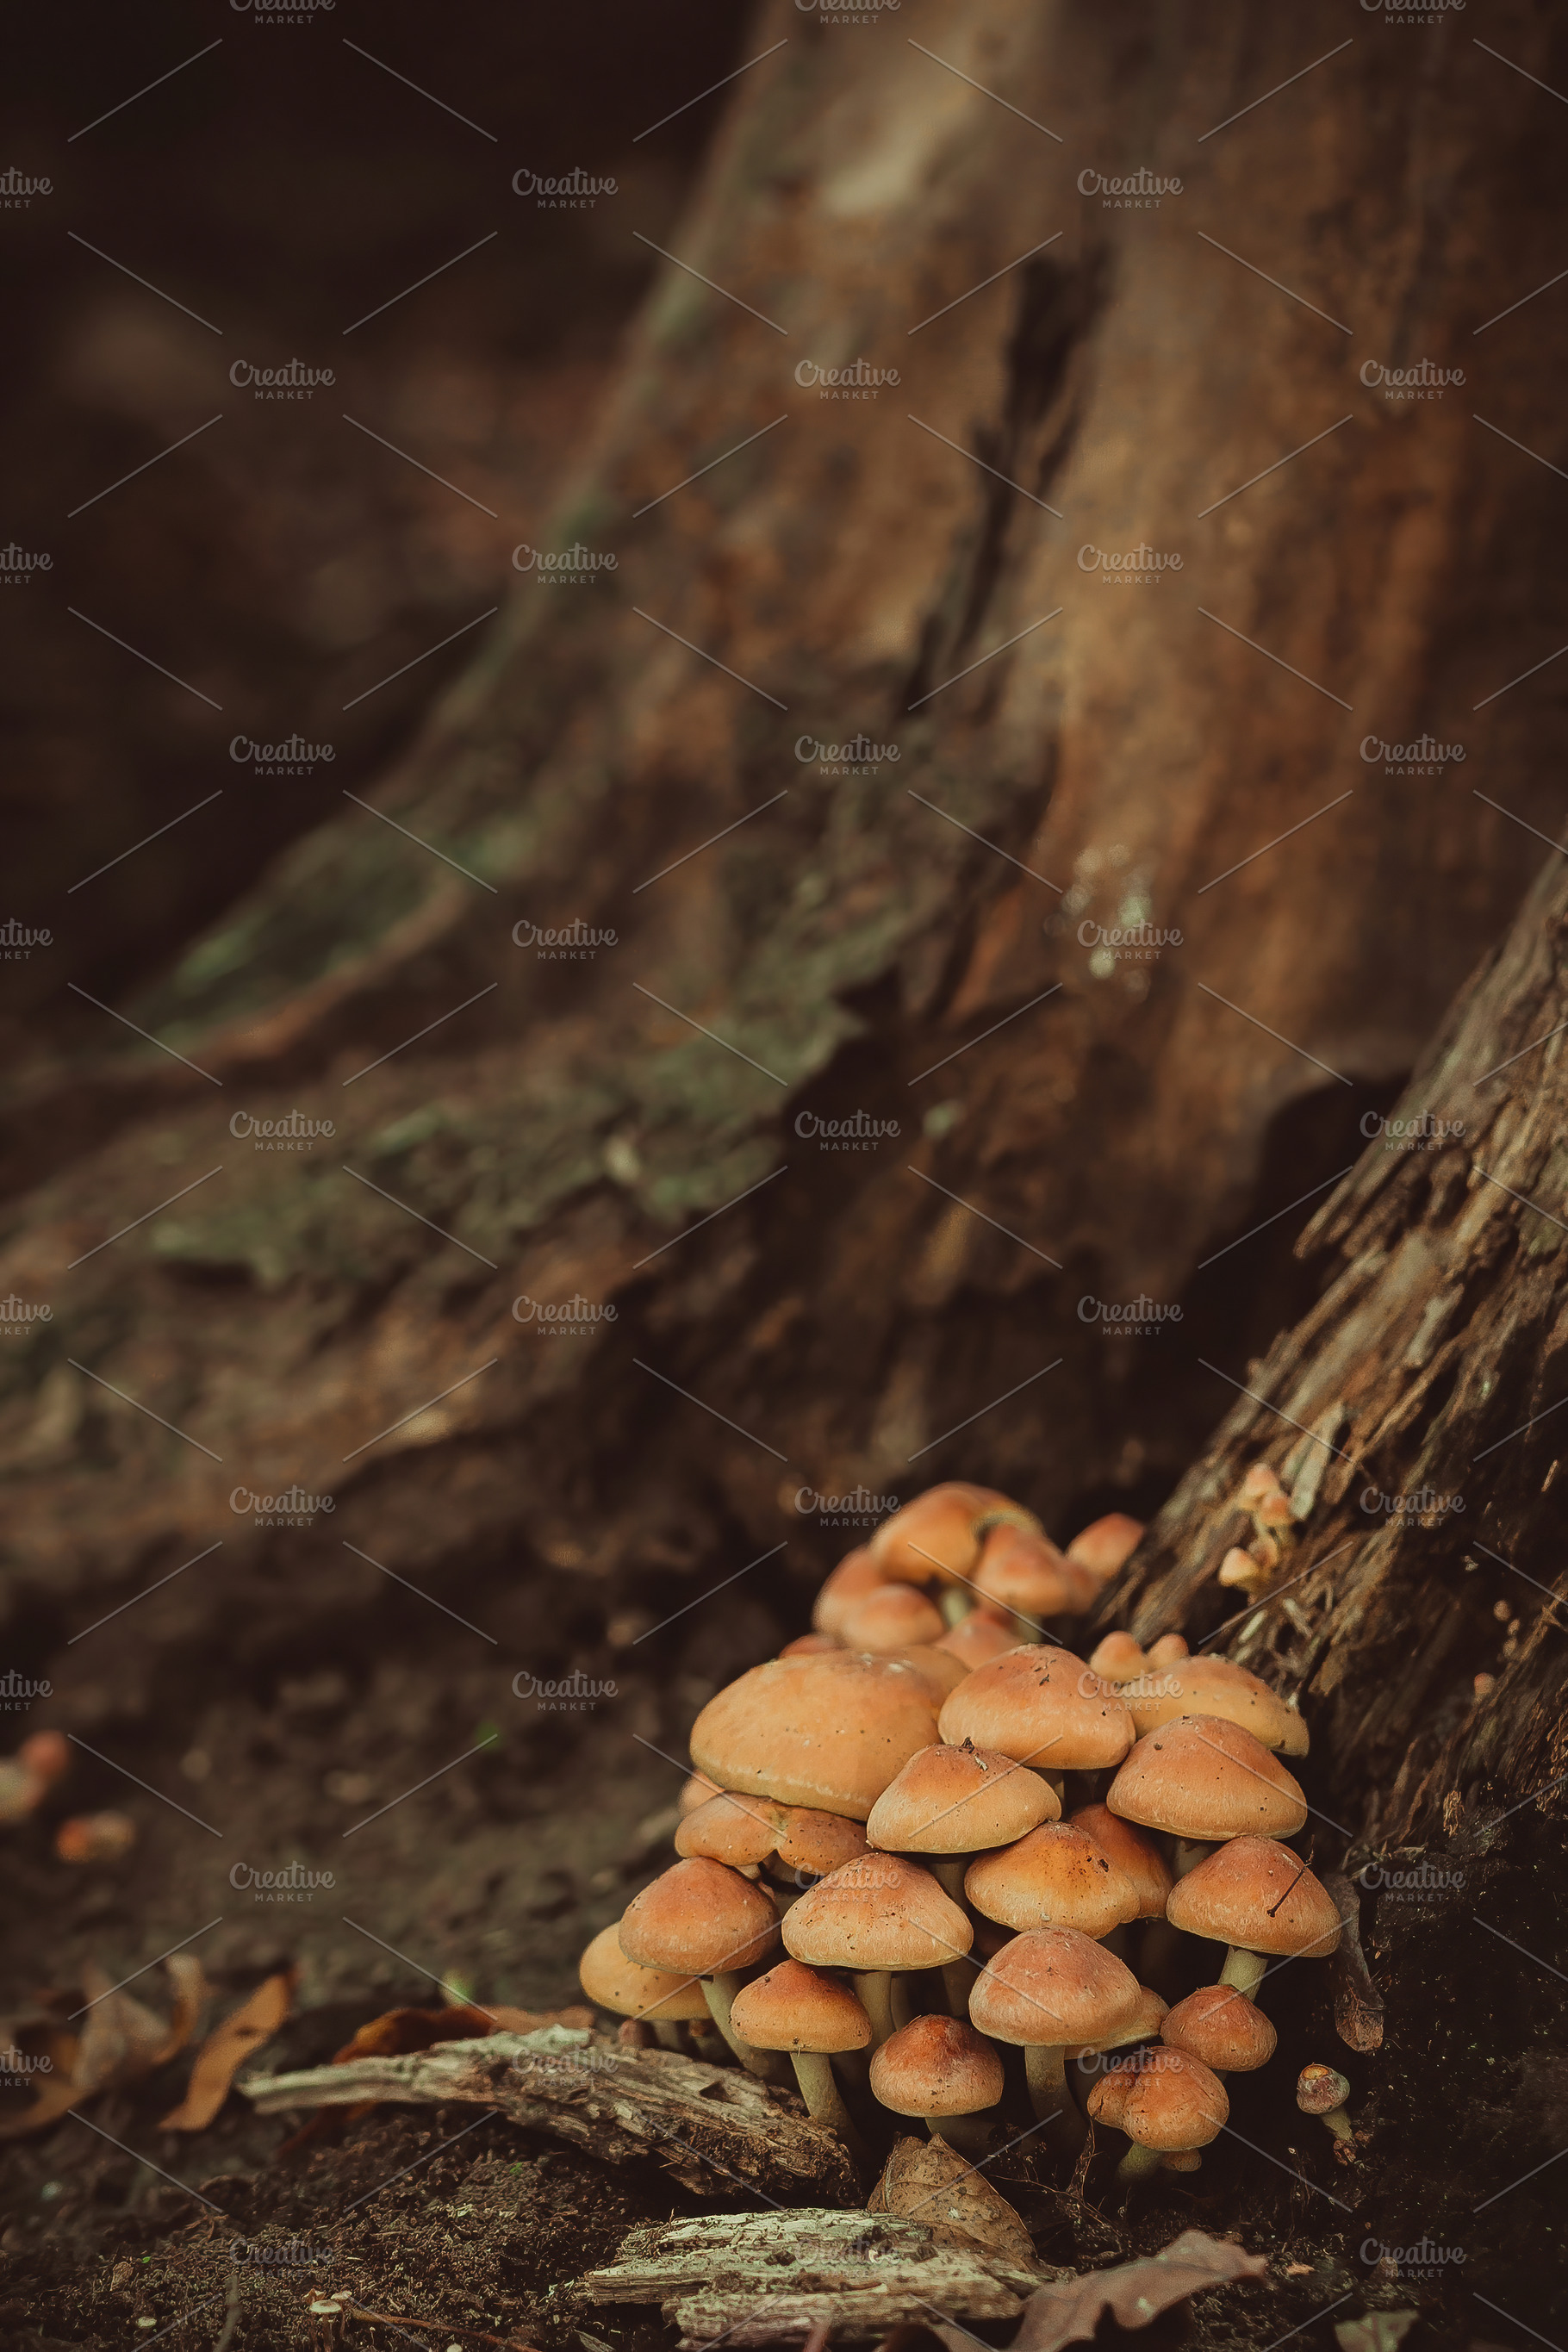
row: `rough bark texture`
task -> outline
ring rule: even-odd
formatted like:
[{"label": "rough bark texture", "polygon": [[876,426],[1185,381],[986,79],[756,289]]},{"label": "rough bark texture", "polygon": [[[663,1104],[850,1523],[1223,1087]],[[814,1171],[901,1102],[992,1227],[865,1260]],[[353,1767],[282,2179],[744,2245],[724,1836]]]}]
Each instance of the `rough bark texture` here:
[{"label": "rough bark texture", "polygon": [[801,2116],[790,2095],[777,2095],[738,2068],[721,2069],[665,2051],[629,2049],[586,2032],[556,2027],[526,2035],[499,2034],[407,2056],[376,2057],[250,2080],[242,2086],[259,2114],[385,2100],[433,2105],[468,2102],[496,2106],[512,2121],[564,2140],[603,2161],[652,2155],[684,2185],[710,2195],[727,2195],[736,2181],[771,2198],[834,2195],[853,2204],[858,2201],[852,2168],[837,2137]]},{"label": "rough bark texture", "polygon": [[[376,1587],[342,1542],[426,1579],[506,1557],[708,1568],[717,1539],[814,1538],[781,1495],[905,1489],[958,1465],[1020,1490],[1053,1521],[1085,1497],[1168,1484],[1225,1389],[1198,1370],[1128,1434],[1126,1366],[1075,1302],[1181,1296],[1205,1244],[1244,1226],[1277,1122],[1315,1181],[1335,1171],[1355,1085],[1387,1086],[1514,905],[1537,845],[1469,784],[1549,825],[1547,686],[1479,704],[1549,650],[1529,592],[1552,526],[1531,460],[1471,421],[1471,402],[1526,445],[1553,446],[1561,307],[1471,331],[1557,268],[1536,94],[1447,22],[1412,42],[1368,37],[1212,139],[1203,135],[1333,41],[1340,17],[1171,11],[1129,23],[1053,6],[916,5],[853,39],[776,0],[755,30],[788,47],[743,79],[675,251],[784,332],[671,267],[658,285],[560,539],[617,553],[619,570],[550,595],[532,579],[378,801],[477,881],[356,809],[309,836],[131,1015],[205,1073],[103,1026],[103,1055],[36,1067],[8,1122],[11,1234],[0,1283],[54,1312],[11,1349],[3,1424],[8,1566],[22,1610],[59,1630],[225,1531],[226,1594],[254,1604],[304,1559],[316,1599],[352,1614]],[[227,1510],[234,1485],[335,1495],[337,1517],[283,1535]],[[1181,178],[1157,208],[1117,209],[1077,186],[1082,161]],[[832,1156],[792,1124],[798,1112],[898,1121],[875,1155]],[[1426,360],[1476,379],[1405,408],[1356,372]],[[580,1295],[617,1313],[550,1344],[510,1304]],[[1431,774],[1356,753],[1426,730],[1471,754]],[[1184,564],[1127,587],[1077,557],[1142,542]],[[860,360],[900,379],[838,404],[792,373]],[[1082,944],[1079,924],[1181,931],[1152,963]],[[516,923],[615,933],[590,961],[543,961]],[[229,1120],[331,1120],[308,1151],[263,1152]],[[1552,79],[1540,24],[1507,8],[1497,45]],[[862,735],[887,754],[864,767],[794,753]],[[912,43],[1072,137],[1059,148]],[[222,1173],[104,1250],[103,1240],[221,1161]],[[1247,1306],[1224,1325],[1235,1371]]]}]

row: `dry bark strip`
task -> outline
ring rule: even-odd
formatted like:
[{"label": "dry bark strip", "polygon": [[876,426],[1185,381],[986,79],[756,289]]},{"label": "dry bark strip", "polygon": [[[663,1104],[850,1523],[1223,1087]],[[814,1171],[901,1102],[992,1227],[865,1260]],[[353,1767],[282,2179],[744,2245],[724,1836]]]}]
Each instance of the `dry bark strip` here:
[{"label": "dry bark strip", "polygon": [[940,2242],[933,2229],[910,2220],[817,2210],[687,2219],[635,2231],[624,2242],[617,2263],[576,2281],[574,2292],[592,2303],[658,2304],[681,2331],[681,2352],[691,2352],[721,2336],[739,2347],[802,2340],[818,2325],[831,2324],[835,2340],[879,2338],[900,2322],[1005,2321],[1019,2317],[1026,2300],[1044,2281],[1064,2273],[976,2247]]},{"label": "dry bark strip", "polygon": [[493,2105],[514,2123],[553,2134],[605,2162],[652,2155],[684,2185],[710,2197],[725,2184],[750,2187],[769,2198],[834,2197],[856,2206],[860,2197],[847,2154],[835,2136],[802,2116],[798,2101],[737,2070],[718,2068],[660,2050],[635,2050],[584,2032],[552,2026],[526,2035],[501,2033],[402,2056],[372,2057],[274,2076],[253,2076],[238,2086],[260,2113],[380,2100],[432,2105],[456,2101]]}]

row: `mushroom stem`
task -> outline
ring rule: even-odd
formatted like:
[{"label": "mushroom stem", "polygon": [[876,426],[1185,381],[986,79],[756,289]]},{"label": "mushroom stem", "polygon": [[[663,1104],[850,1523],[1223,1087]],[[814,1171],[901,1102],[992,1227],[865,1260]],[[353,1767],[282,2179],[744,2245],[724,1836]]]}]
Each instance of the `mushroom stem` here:
[{"label": "mushroom stem", "polygon": [[1085,2135],[1085,2125],[1068,2090],[1062,2045],[1026,2045],[1026,2070],[1032,2108],[1038,2122],[1051,2126],[1054,2137],[1064,2146],[1079,2146]]},{"label": "mushroom stem", "polygon": [[814,2120],[834,2132],[844,2143],[858,2168],[870,2169],[868,2151],[838,2091],[830,2057],[823,2053],[798,2051],[792,2053],[795,2075],[808,2113]]},{"label": "mushroom stem", "polygon": [[964,1855],[933,1855],[920,1857],[924,1865],[931,1871],[950,1898],[962,1907],[965,1902],[964,1886],[965,1871],[972,1857]]},{"label": "mushroom stem", "polygon": [[1117,2168],[1116,2178],[1131,2183],[1158,2170],[1161,2165],[1161,2152],[1136,2142],[1131,2142]]},{"label": "mushroom stem", "polygon": [[944,1990],[951,2013],[957,2019],[967,2021],[969,2015],[968,2001],[974,1973],[973,1964],[965,1959],[956,1959],[944,1965],[942,1973]]},{"label": "mushroom stem", "polygon": [[656,2039],[659,2046],[667,2050],[680,2053],[684,2047],[680,2024],[664,2020],[651,2020],[651,2023]]},{"label": "mushroom stem", "polygon": [[943,1588],[939,1598],[938,1606],[944,1622],[950,1629],[957,1626],[975,1605],[968,1588],[958,1585],[951,1585]]},{"label": "mushroom stem", "polygon": [[1237,1990],[1248,2000],[1254,2000],[1267,1970],[1267,1957],[1234,1945],[1228,1950],[1218,1981]]},{"label": "mushroom stem", "polygon": [[896,2030],[900,2030],[910,2022],[916,2012],[915,1996],[908,1973],[900,1971],[892,1978],[890,1987],[890,2009]]},{"label": "mushroom stem", "polygon": [[974,2114],[958,2115],[929,2115],[924,2119],[931,2137],[951,2146],[966,2158],[978,2159],[988,2154],[990,2139],[989,2110]]},{"label": "mushroom stem", "polygon": [[1173,1865],[1174,1874],[1178,1880],[1182,1879],[1215,1850],[1214,1843],[1206,1841],[1189,1840],[1177,1837],[1175,1841]]},{"label": "mushroom stem", "polygon": [[1319,2119],[1339,2140],[1353,2144],[1355,2136],[1347,2107],[1342,2105],[1321,2115]]},{"label": "mushroom stem", "polygon": [[1037,1620],[1016,1611],[1011,1612],[1013,1631],[1020,1646],[1041,1644],[1045,1638],[1043,1628]]},{"label": "mushroom stem", "polygon": [[776,2072],[768,2055],[742,2041],[731,2026],[731,2014],[732,2000],[745,1980],[741,1971],[723,1971],[700,1979],[712,2021],[740,2063],[747,2071],[763,2080],[774,2080]]},{"label": "mushroom stem", "polygon": [[873,2031],[872,2049],[879,2049],[896,2029],[890,2000],[890,1976],[888,1970],[856,1971],[853,1979],[857,1995],[871,2020]]}]

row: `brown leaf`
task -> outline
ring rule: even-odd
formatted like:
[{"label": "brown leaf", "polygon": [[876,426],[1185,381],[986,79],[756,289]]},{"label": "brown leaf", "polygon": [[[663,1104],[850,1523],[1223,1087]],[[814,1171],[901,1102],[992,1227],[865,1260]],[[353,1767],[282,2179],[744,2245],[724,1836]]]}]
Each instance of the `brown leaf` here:
[{"label": "brown leaf", "polygon": [[90,1962],[82,1972],[80,2032],[55,2028],[49,2049],[50,2069],[27,2109],[0,2122],[0,2140],[37,2131],[96,2092],[126,2087],[145,2077],[185,2044],[195,2028],[207,1990],[200,1964],[189,1954],[174,1956],[163,1963],[174,1991],[174,2013],[166,2020],[121,1987],[111,1986],[104,1969]]},{"label": "brown leaf", "polygon": [[1059,2352],[1059,2347],[1093,2337],[1101,2315],[1108,2313],[1125,2329],[1140,2328],[1177,2303],[1199,2292],[1234,2281],[1267,2276],[1267,2260],[1249,2255],[1230,2241],[1217,2241],[1196,2230],[1184,2231],[1159,2254],[1041,2286],[1027,2301],[1012,2352]]},{"label": "brown leaf", "polygon": [[336,2053],[331,2063],[345,2063],[363,2057],[407,2054],[424,2051],[441,2042],[483,2038],[497,2032],[530,2032],[552,2024],[590,2030],[595,2013],[581,2005],[546,2012],[534,2012],[508,2007],[468,2004],[433,2009],[404,2008],[385,2012],[359,2028],[350,2042]]},{"label": "brown leaf", "polygon": [[269,1977],[207,2036],[196,2056],[184,2099],[162,2119],[161,2129],[198,2132],[207,2126],[221,2108],[240,2064],[280,2027],[290,2013],[295,1972],[289,1969]]},{"label": "brown leaf", "polygon": [[928,2225],[938,2242],[960,2246],[976,2246],[1033,2268],[1037,2267],[1036,2250],[1024,2222],[1015,2209],[972,2164],[943,2141],[898,2137],[866,2209]]}]

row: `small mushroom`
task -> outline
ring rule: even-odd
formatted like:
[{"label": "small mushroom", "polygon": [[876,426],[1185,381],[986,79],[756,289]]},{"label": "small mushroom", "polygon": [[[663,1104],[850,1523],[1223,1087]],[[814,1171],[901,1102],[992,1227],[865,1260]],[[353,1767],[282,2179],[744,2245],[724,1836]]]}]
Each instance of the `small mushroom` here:
[{"label": "small mushroom", "polygon": [[1161,2038],[1169,2046],[1198,2059],[1217,2074],[1258,2069],[1273,2056],[1278,2038],[1273,2023],[1255,2003],[1231,1985],[1204,1985],[1171,2009],[1161,2026]]},{"label": "small mushroom", "polygon": [[1002,2059],[993,2044],[966,2021],[950,2017],[924,2015],[912,2019],[877,2051],[870,2063],[869,2086],[881,2105],[899,2115],[923,2116],[931,2137],[944,2139],[965,2154],[984,2155],[989,2143],[989,2130],[977,2119],[984,2111],[994,2107],[1002,2096],[1005,2078]]},{"label": "small mushroom", "polygon": [[1017,1645],[1016,1633],[1009,1618],[985,1605],[976,1606],[945,1633],[935,1648],[957,1658],[968,1673]]},{"label": "small mushroom", "polygon": [[871,2019],[851,1991],[833,1979],[790,1958],[742,1988],[735,1998],[731,2013],[736,2032],[755,2048],[789,2053],[802,2097],[812,2118],[836,2132],[862,2168],[868,2165],[867,2151],[839,2093],[832,2064],[833,2054],[863,2050],[872,2038]]},{"label": "small mushroom", "polygon": [[902,1650],[913,1644],[935,1643],[947,1629],[939,1609],[910,1583],[889,1581],[846,1605],[837,1618],[837,1629],[847,1648],[877,1654]]},{"label": "small mushroom", "polygon": [[979,1855],[965,1872],[964,1893],[971,1905],[987,1917],[1022,1931],[1050,1926],[1076,1930],[1096,1941],[1139,1915],[1139,1897],[1130,1878],[1094,1839],[1083,1831],[1060,1822],[1045,1822],[1002,1850]]},{"label": "small mushroom", "polygon": [[943,1967],[962,1960],[973,1941],[973,1923],[928,1871],[894,1854],[870,1851],[824,1877],[791,1907],[783,1924],[784,1942],[792,1957],[816,1969],[849,1970],[855,1974],[857,1992],[870,2017],[877,2047],[889,2039],[899,2024],[891,2008],[891,1974]]},{"label": "small mushroom", "polygon": [[1266,1971],[1268,1958],[1326,1958],[1338,1948],[1342,1924],[1331,1897],[1309,1868],[1287,1847],[1266,1836],[1240,1835],[1221,1845],[1176,1885],[1167,1904],[1167,1916],[1177,1928],[1229,1945],[1219,1981],[1253,1999]]},{"label": "small mushroom", "polygon": [[1173,2049],[1147,2052],[1125,2070],[1125,2087],[1101,2100],[1101,2085],[1089,2097],[1089,2113],[1097,2119],[1114,2123],[1132,2143],[1118,2168],[1117,2178],[1130,2182],[1158,2169],[1163,2155],[1188,2153],[1212,2142],[1229,2117],[1228,2099],[1217,2076],[1204,2063]]},{"label": "small mushroom", "polygon": [[695,1977],[645,1966],[628,1958],[620,1947],[618,1924],[605,1927],[592,1941],[579,1962],[579,1979],[587,2000],[647,2030],[647,2040],[678,2051],[680,2047],[680,2026],[710,2015],[701,1986]]},{"label": "small mushroom", "polygon": [[992,1525],[1011,1524],[1038,1535],[1043,1533],[1035,1517],[998,1491],[961,1482],[944,1482],[901,1507],[876,1528],[867,1547],[886,1578],[921,1584],[937,1578],[953,1586],[966,1607],[965,1583],[974,1571],[984,1534]]},{"label": "small mushroom", "polygon": [[842,1638],[842,1619],[848,1610],[888,1581],[883,1570],[866,1547],[859,1547],[846,1555],[833,1569],[817,1592],[812,1613],[812,1625],[816,1633]]},{"label": "small mushroom", "polygon": [[1142,1990],[1129,1969],[1091,1938],[1071,1928],[1036,1928],[1015,1936],[978,1975],[970,1997],[971,2021],[990,2038],[1024,2047],[1031,2103],[1039,2122],[1058,2127],[1055,2137],[1069,2147],[1082,2139],[1082,2126],[1067,2090],[1064,2051],[1110,2036],[1137,2015]]},{"label": "small mushroom", "polygon": [[1087,1567],[1101,1585],[1115,1578],[1141,1540],[1144,1530],[1143,1525],[1123,1513],[1114,1512],[1104,1515],[1082,1529],[1067,1547],[1067,1558]]},{"label": "small mushroom", "polygon": [[1179,1633],[1172,1632],[1157,1638],[1149,1647],[1147,1657],[1149,1665],[1161,1670],[1190,1655],[1189,1646],[1185,1637]]},{"label": "small mushroom", "polygon": [[1144,1672],[1146,1660],[1142,1647],[1130,1633],[1123,1630],[1115,1630],[1104,1635],[1090,1655],[1088,1662],[1089,1670],[1109,1683],[1117,1684],[1132,1681]]},{"label": "small mushroom", "polygon": [[1351,2086],[1345,2076],[1322,2062],[1310,2062],[1301,2071],[1297,2083],[1296,2101],[1300,2111],[1321,2120],[1334,2137],[1338,2145],[1335,2153],[1342,2162],[1356,2161],[1354,2132],[1346,2108]]},{"label": "small mushroom", "polygon": [[766,1894],[735,1871],[711,1859],[699,1857],[680,1860],[633,1899],[619,1926],[618,1937],[623,1954],[640,1966],[700,1979],[711,2018],[743,2066],[768,2080],[774,2068],[737,2034],[731,2022],[731,2008],[745,1970],[765,1958],[779,1939],[779,1917]]}]

